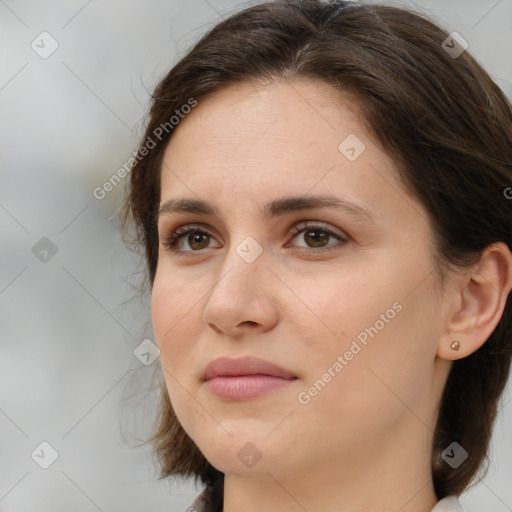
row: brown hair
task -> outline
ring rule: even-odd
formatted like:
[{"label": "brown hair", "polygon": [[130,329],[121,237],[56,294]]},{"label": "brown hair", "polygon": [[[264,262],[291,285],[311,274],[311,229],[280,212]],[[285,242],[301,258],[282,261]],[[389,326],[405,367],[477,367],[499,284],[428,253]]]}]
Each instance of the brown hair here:
[{"label": "brown hair", "polygon": [[[429,211],[435,241],[436,257],[441,284],[443,270],[475,264],[486,246],[500,240],[512,248],[512,204],[503,191],[512,184],[512,107],[505,95],[467,51],[456,57],[448,53],[443,43],[450,34],[422,15],[404,8],[381,5],[363,5],[355,2],[308,0],[277,0],[246,8],[212,27],[172,69],[155,89],[146,132],[133,166],[123,216],[123,231],[134,225],[136,239],[142,246],[151,286],[155,277],[159,244],[156,219],[160,198],[160,178],[162,154],[172,134],[169,117],[192,99],[198,101],[228,85],[245,81],[268,81],[301,77],[324,80],[341,90],[356,95],[368,126],[397,165],[400,181]],[[458,495],[470,484],[486,459],[498,402],[509,373],[512,344],[512,293],[499,323],[484,345],[470,356],[454,361],[446,384],[433,437],[432,472],[437,499],[453,494]],[[162,384],[159,423],[152,440],[161,468],[161,478],[173,475],[198,478],[208,486],[219,482],[225,476],[210,464],[182,428],[172,408],[166,388]],[[467,460],[454,470],[440,458],[440,453],[455,440],[470,454]],[[158,138],[155,146],[148,150],[147,140]]]}]

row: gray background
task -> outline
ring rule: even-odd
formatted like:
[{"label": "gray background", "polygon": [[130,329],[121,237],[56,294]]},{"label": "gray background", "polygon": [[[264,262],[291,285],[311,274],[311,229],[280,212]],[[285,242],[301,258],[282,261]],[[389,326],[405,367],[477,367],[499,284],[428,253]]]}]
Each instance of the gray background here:
[{"label": "gray background", "polygon": [[[0,279],[0,511],[16,512],[103,511],[183,511],[200,490],[189,483],[157,481],[149,446],[137,446],[150,433],[155,394],[148,388],[159,360],[146,367],[132,352],[145,338],[152,339],[148,298],[137,295],[137,258],[120,242],[116,212],[123,196],[123,184],[118,185],[103,201],[91,194],[125,163],[141,136],[150,93],[160,78],[212,24],[243,6],[259,3],[215,0],[93,1],[0,0],[0,177],[0,222],[2,237]],[[512,97],[512,0],[438,1],[421,2],[421,8],[447,27],[464,35],[470,50],[507,94]],[[493,439],[491,468],[484,480],[461,498],[466,511],[512,511],[512,411],[510,385],[505,393]],[[57,50],[45,60],[30,46],[34,40],[41,51],[50,49],[50,41],[40,42],[44,30],[59,44]],[[58,458],[47,470],[38,466],[52,455],[40,442],[47,441],[58,453]]]}]

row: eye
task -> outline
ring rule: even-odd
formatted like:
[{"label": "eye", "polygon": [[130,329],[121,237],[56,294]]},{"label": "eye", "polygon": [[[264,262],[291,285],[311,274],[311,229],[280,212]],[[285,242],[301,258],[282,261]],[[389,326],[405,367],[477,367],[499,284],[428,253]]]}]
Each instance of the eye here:
[{"label": "eye", "polygon": [[[213,237],[207,230],[198,225],[188,225],[178,227],[161,241],[166,250],[177,255],[183,255],[187,253],[199,253],[204,249],[208,249],[210,242]],[[293,227],[290,234],[295,238],[303,232],[303,240],[311,246],[298,246],[301,252],[315,254],[338,249],[340,244],[326,244],[330,238],[334,238],[339,241],[343,245],[348,242],[348,239],[330,230],[319,224],[312,222],[303,222]],[[183,249],[183,243],[189,244],[190,249]]]},{"label": "eye", "polygon": [[[311,245],[301,246],[301,252],[316,254],[333,250],[339,248],[339,244],[335,244],[327,245],[329,238],[335,238],[343,245],[348,242],[348,239],[326,228],[322,225],[312,222],[307,222],[296,225],[292,229],[292,234],[294,238],[303,233],[302,240],[307,244]],[[325,249],[324,247],[330,247]]]},{"label": "eye", "polygon": [[[171,232],[169,236],[163,239],[162,243],[166,250],[174,254],[180,255],[184,253],[193,252],[197,252],[208,247],[208,239],[213,237],[211,234],[199,225],[188,225],[186,226],[181,226]],[[192,250],[183,250],[182,245],[182,241],[188,243]]]}]

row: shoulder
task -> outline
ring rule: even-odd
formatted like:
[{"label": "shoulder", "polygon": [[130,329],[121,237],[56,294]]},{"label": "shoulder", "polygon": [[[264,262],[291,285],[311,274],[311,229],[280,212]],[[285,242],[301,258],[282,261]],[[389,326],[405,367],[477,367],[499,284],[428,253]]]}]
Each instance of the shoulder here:
[{"label": "shoulder", "polygon": [[195,499],[184,512],[221,512],[223,507],[223,481],[222,481],[211,487],[207,486]]},{"label": "shoulder", "polygon": [[211,506],[209,509],[208,502],[209,502],[208,495],[208,489],[206,489],[199,494],[186,510],[185,512],[210,512]]},{"label": "shoulder", "polygon": [[431,512],[464,512],[459,500],[456,496],[449,496],[440,500],[432,510]]}]

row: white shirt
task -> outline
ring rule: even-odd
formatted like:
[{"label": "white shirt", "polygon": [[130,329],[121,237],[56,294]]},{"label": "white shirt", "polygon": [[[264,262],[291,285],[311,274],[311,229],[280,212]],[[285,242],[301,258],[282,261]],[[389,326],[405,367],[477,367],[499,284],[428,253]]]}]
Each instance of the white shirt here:
[{"label": "white shirt", "polygon": [[438,502],[431,512],[464,512],[462,507],[457,497],[455,496],[451,496],[444,498]]}]

